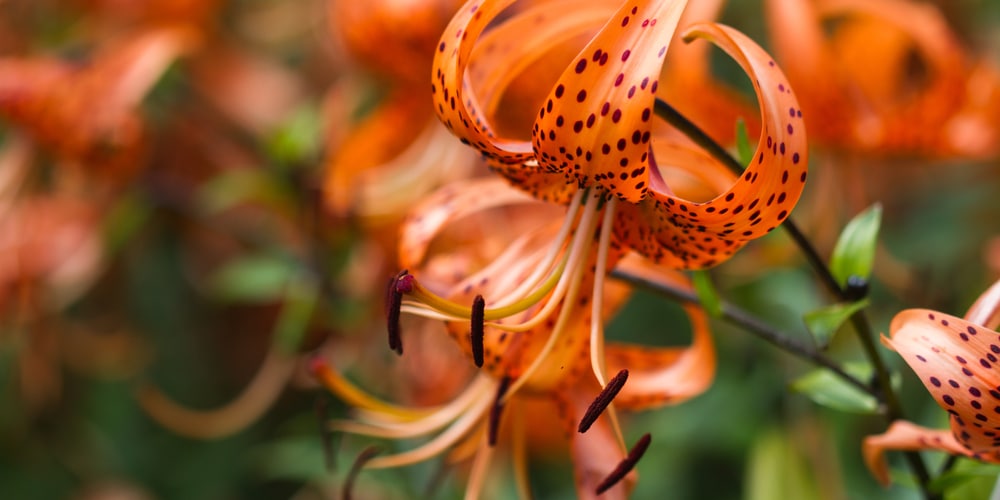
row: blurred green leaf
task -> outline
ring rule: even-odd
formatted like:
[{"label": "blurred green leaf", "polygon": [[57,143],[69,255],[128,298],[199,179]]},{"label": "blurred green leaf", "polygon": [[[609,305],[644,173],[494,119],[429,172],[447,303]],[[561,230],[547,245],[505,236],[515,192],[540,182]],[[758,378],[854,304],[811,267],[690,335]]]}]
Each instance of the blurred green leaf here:
[{"label": "blurred green leaf", "polygon": [[995,489],[1000,471],[1000,465],[994,464],[987,464],[961,458],[951,469],[931,481],[928,488],[933,492],[942,493],[947,500],[969,500],[985,498],[997,498],[990,493]]},{"label": "blurred green leaf", "polygon": [[293,265],[287,261],[278,257],[265,255],[252,255],[237,258],[229,262],[216,272],[210,279],[210,289],[221,300],[241,302],[263,302],[279,300],[285,293],[286,288],[290,283],[296,271]]},{"label": "blurred green leaf", "polygon": [[216,176],[204,185],[199,193],[199,207],[205,212],[210,214],[223,211],[241,203],[258,203],[285,212],[292,211],[295,204],[292,193],[280,182],[266,171],[259,169],[238,169],[228,171]]},{"label": "blurred green leaf", "polygon": [[111,209],[104,221],[104,239],[107,250],[112,254],[119,249],[148,221],[151,211],[147,203],[136,194],[132,193],[118,200]]},{"label": "blurred green leaf", "polygon": [[736,142],[738,157],[741,164],[745,166],[749,164],[753,158],[754,149],[751,145],[748,134],[745,122],[742,118],[738,118],[736,124]]},{"label": "blurred green leaf", "polygon": [[711,277],[707,271],[701,270],[691,272],[692,283],[700,301],[701,305],[708,314],[714,317],[721,317],[721,300],[711,280]]},{"label": "blurred green leaf", "polygon": [[281,352],[291,354],[297,352],[300,344],[308,328],[318,298],[319,290],[314,284],[302,278],[299,278],[290,283],[287,288],[280,315],[277,322],[274,340],[277,344]]},{"label": "blurred green leaf", "polygon": [[267,143],[267,151],[269,156],[284,166],[292,166],[312,163],[310,159],[316,155],[320,148],[322,121],[319,112],[322,106],[308,105],[297,109],[291,116],[269,139]]},{"label": "blurred green leaf", "polygon": [[803,315],[803,320],[807,328],[816,340],[818,346],[822,348],[828,346],[833,336],[853,313],[868,306],[870,300],[864,299],[857,302],[832,304],[809,312]]},{"label": "blurred green leaf", "polygon": [[752,447],[748,467],[746,480],[748,484],[745,499],[750,500],[795,499],[821,498],[816,482],[810,471],[806,457],[800,452],[787,434],[777,429],[772,429],[759,435]]},{"label": "blurred green leaf", "polygon": [[833,251],[830,261],[831,272],[841,286],[845,286],[850,276],[857,276],[867,280],[871,274],[874,260],[877,240],[881,220],[882,210],[881,205],[876,203],[852,219],[842,231]]},{"label": "blurred green leaf", "polygon": [[[847,412],[865,414],[874,413],[877,409],[878,403],[875,397],[848,383],[826,368],[815,370],[800,378],[791,385],[792,390],[803,393],[819,405]],[[864,381],[870,376],[871,370],[867,365],[848,365],[844,370]]]},{"label": "blurred green leaf", "polygon": [[322,445],[318,435],[314,436],[306,435],[282,438],[260,446],[252,452],[249,458],[264,478],[269,479],[312,480],[322,478],[328,475],[324,461]]}]

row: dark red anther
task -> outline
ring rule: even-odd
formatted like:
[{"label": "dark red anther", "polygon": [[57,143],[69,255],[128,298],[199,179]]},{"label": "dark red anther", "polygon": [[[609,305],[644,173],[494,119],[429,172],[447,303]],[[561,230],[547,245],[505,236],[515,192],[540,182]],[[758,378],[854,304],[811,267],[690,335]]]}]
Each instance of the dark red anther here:
[{"label": "dark red anther", "polygon": [[380,448],[376,446],[369,446],[362,451],[355,460],[348,474],[345,479],[342,490],[342,500],[351,500],[354,482],[365,464],[381,452]]},{"label": "dark red anther", "polygon": [[643,435],[635,445],[631,449],[628,454],[616,467],[596,488],[595,493],[599,495],[607,491],[624,478],[635,466],[642,457],[651,442],[651,435],[647,433]]},{"label": "dark red anther", "polygon": [[628,369],[622,369],[607,383],[600,393],[590,405],[582,418],[578,427],[578,432],[582,433],[586,432],[599,417],[620,391],[624,385],[628,377]]},{"label": "dark red anther", "polygon": [[[390,349],[401,355],[403,351],[401,339],[400,326],[399,322],[402,303],[402,294],[412,290],[413,282],[413,277],[408,274],[407,270],[403,270],[395,276],[390,281],[387,287],[386,304],[388,340]],[[402,281],[406,281],[406,285],[400,286]],[[401,291],[402,287],[406,291]]]},{"label": "dark red anther", "polygon": [[502,401],[510,385],[511,378],[506,376],[501,379],[497,390],[497,394],[490,411],[488,426],[488,442],[490,446],[495,446],[498,438],[500,418],[505,405]]},{"label": "dark red anther", "polygon": [[472,303],[470,337],[472,353],[474,362],[477,367],[482,367],[484,363],[484,341],[485,301],[481,295],[477,295]]}]

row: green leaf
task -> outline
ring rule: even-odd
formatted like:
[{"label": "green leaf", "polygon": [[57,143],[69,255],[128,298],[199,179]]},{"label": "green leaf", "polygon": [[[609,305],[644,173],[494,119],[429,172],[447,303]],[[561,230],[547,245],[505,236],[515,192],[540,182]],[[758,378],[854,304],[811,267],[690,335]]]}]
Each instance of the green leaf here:
[{"label": "green leaf", "polygon": [[816,340],[818,346],[822,348],[828,346],[833,336],[848,319],[853,314],[869,305],[869,301],[865,299],[857,302],[832,304],[809,312],[803,315],[803,320],[807,328]]},{"label": "green leaf", "polygon": [[693,271],[691,275],[693,286],[698,296],[701,305],[708,314],[714,317],[721,317],[721,300],[715,288],[707,271]]},{"label": "green leaf", "polygon": [[310,159],[320,150],[322,121],[319,111],[320,106],[309,105],[298,108],[290,117],[269,139],[267,143],[267,151],[272,158],[284,166],[304,165],[310,163]]},{"label": "green leaf", "polygon": [[[876,412],[878,405],[877,399],[871,395],[845,381],[827,369],[823,368],[811,372],[795,381],[791,386],[793,390],[803,393],[819,405],[851,413],[870,414]],[[845,371],[862,380],[867,380],[871,373],[871,368],[867,365],[845,365]]]},{"label": "green leaf", "polygon": [[262,302],[275,301],[281,299],[295,272],[294,267],[286,260],[273,256],[261,255],[239,257],[226,264],[210,278],[209,283],[210,289],[219,299],[238,302]]},{"label": "green leaf", "polygon": [[857,276],[866,280],[870,277],[874,261],[877,239],[881,220],[882,208],[880,204],[876,203],[852,219],[844,228],[836,244],[830,260],[831,272],[841,286],[845,286],[850,276]]},{"label": "green leaf", "polygon": [[753,445],[746,473],[747,492],[744,498],[748,500],[765,500],[787,498],[822,498],[813,473],[810,469],[807,458],[797,446],[794,440],[782,430],[770,429],[758,435]]},{"label": "green leaf", "polygon": [[307,330],[318,299],[319,292],[315,284],[308,280],[302,278],[294,280],[287,288],[280,315],[276,323],[274,341],[282,353],[292,354],[297,352],[300,344]]},{"label": "green leaf", "polygon": [[930,491],[943,494],[947,500],[959,500],[985,498],[995,498],[990,496],[997,482],[997,478],[1000,473],[1000,466],[993,464],[986,464],[961,458],[951,469],[931,481],[928,487]]},{"label": "green leaf", "polygon": [[738,118],[736,124],[736,142],[738,157],[741,164],[745,166],[749,164],[753,158],[754,149],[751,145],[748,134],[745,122],[742,118]]},{"label": "green leaf", "polygon": [[228,171],[212,178],[199,192],[198,200],[200,208],[205,212],[210,214],[222,211],[241,203],[258,203],[287,213],[292,211],[294,206],[293,198],[288,189],[273,177],[266,170],[248,168]]}]

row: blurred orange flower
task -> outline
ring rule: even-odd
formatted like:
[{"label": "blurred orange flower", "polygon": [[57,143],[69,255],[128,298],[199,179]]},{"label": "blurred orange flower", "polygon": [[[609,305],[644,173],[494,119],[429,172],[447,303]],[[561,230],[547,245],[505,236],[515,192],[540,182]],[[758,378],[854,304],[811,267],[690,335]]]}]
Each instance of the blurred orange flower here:
[{"label": "blurred orange flower", "polygon": [[982,157],[997,154],[1000,143],[1000,72],[994,63],[969,55],[934,5],[906,0],[768,0],[765,4],[776,55],[785,68],[790,81],[800,94],[807,125],[817,144],[830,148],[883,156]]}]

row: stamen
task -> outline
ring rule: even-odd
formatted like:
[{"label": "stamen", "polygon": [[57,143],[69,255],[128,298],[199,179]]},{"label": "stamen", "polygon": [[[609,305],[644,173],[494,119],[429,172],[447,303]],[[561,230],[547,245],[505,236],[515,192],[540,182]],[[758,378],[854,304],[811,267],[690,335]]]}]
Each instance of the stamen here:
[{"label": "stamen", "polygon": [[405,420],[412,420],[422,418],[434,412],[434,408],[411,408],[390,404],[372,397],[354,385],[343,376],[333,367],[319,356],[315,356],[310,360],[309,365],[310,372],[325,388],[351,406],[364,410],[376,411]]},{"label": "stamen", "polygon": [[651,435],[647,433],[642,436],[629,452],[625,459],[622,460],[616,467],[596,488],[595,493],[599,495],[604,493],[624,478],[635,466],[647,449],[651,441]]},{"label": "stamen", "polygon": [[474,362],[477,367],[482,367],[484,363],[484,323],[485,301],[482,295],[477,295],[473,302],[471,314],[471,327],[470,334],[471,345]]},{"label": "stamen", "polygon": [[628,377],[628,369],[623,369],[610,380],[600,393],[590,405],[582,418],[578,427],[578,432],[585,433],[611,403],[624,385]]},{"label": "stamen", "polygon": [[342,500],[351,500],[352,496],[352,491],[355,480],[364,466],[364,465],[381,452],[380,448],[376,446],[369,446],[362,451],[355,460],[348,474],[345,479],[342,490]]},{"label": "stamen", "polygon": [[401,355],[403,351],[400,330],[400,315],[402,304],[402,294],[412,289],[413,277],[409,275],[407,270],[403,270],[395,276],[390,281],[387,288],[387,320],[388,340],[390,349]]},{"label": "stamen", "polygon": [[509,387],[511,379],[508,375],[501,379],[497,390],[497,394],[490,411],[488,427],[488,442],[491,447],[496,445],[498,437],[500,419],[505,403],[503,398]]}]

